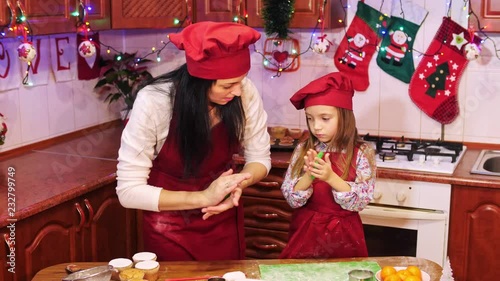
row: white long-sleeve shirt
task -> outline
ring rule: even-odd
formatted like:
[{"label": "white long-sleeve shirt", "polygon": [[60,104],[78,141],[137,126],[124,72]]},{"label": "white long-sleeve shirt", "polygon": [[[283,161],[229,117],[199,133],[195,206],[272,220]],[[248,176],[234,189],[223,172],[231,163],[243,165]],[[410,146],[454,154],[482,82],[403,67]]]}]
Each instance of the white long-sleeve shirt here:
[{"label": "white long-sleeve shirt", "polygon": [[[117,170],[117,183],[116,192],[123,207],[153,211],[159,211],[158,202],[162,188],[153,186],[147,184],[153,161],[160,151],[168,135],[172,111],[172,105],[170,97],[166,93],[170,89],[171,83],[147,86],[138,93],[129,120],[122,133],[121,144],[119,151]],[[264,165],[269,173],[271,167],[270,152],[270,139],[267,129],[267,114],[264,110],[262,100],[255,85],[246,77],[242,82],[242,93],[241,97],[246,119],[244,137],[242,144],[246,163],[258,162]],[[159,92],[158,88],[164,90]]]}]

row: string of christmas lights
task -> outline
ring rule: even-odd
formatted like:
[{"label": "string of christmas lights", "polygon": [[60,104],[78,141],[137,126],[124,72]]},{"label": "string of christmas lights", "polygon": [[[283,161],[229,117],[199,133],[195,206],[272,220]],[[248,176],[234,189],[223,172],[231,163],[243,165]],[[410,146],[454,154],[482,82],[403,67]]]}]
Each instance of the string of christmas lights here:
[{"label": "string of christmas lights", "polygon": [[244,9],[242,14],[241,12],[243,6],[244,8],[244,5],[243,0],[240,0],[239,5],[238,5],[236,10],[236,14],[233,18],[233,21],[237,23],[241,23],[245,25],[248,25],[248,14]]},{"label": "string of christmas lights", "polygon": [[[438,49],[433,53],[428,53],[430,54],[425,53],[413,48],[414,49],[409,50],[409,52],[412,51],[418,53],[418,56],[415,58],[426,57],[432,57],[439,54],[443,56],[443,52],[441,50],[444,45],[445,42],[441,42],[441,43]],[[449,17],[451,16],[451,12],[452,0],[451,0],[446,4],[447,6],[447,16]]]},{"label": "string of christmas lights", "polygon": [[[92,11],[91,7],[84,5],[83,1],[80,1],[80,11],[76,11],[71,15],[79,17],[77,25],[77,31],[86,34],[93,33],[89,23],[86,18],[87,14],[87,11]],[[170,41],[166,42],[162,40],[161,43],[161,47],[152,47],[150,52],[140,57],[135,59],[136,64],[134,65],[137,66],[143,60],[152,55],[156,55],[156,61],[159,62],[161,61],[161,53],[170,43]],[[106,51],[109,55],[113,51],[116,53],[115,58],[118,61],[122,59],[124,54],[123,52],[118,50],[110,45],[105,44],[102,40],[98,39],[98,46],[106,47]],[[174,19],[174,25],[178,25],[176,32],[178,32],[186,22],[189,25],[191,21],[188,13],[182,20]],[[187,11],[189,11],[189,7],[186,7]],[[88,39],[92,42],[92,37]]]},{"label": "string of christmas lights", "polygon": [[468,18],[472,15],[475,19],[478,29],[478,31],[481,35],[482,39],[481,44],[483,44],[487,41],[491,42],[493,45],[493,51],[497,59],[500,59],[500,49],[498,49],[495,41],[490,37],[488,35],[485,31],[487,27],[488,26],[482,26],[480,22],[479,18],[476,13],[472,10],[470,2],[470,0],[464,0],[464,5],[463,9],[466,10],[467,8],[467,3],[469,8]]},{"label": "string of christmas lights", "polygon": [[[33,35],[31,31],[30,23],[27,19],[20,1],[18,2],[15,16],[8,0],[7,2],[11,17],[11,22],[1,27],[0,28],[0,35],[4,38],[7,34],[6,30],[13,32],[19,37],[23,37],[23,43],[31,43]],[[292,61],[286,65],[282,67],[266,58],[264,54],[257,49],[254,44],[254,51],[262,55],[264,59],[264,63],[268,63],[273,65],[278,69],[277,73],[272,77],[279,77],[283,71],[289,68],[295,61],[300,56],[312,50],[314,51],[313,44],[313,40],[320,25],[324,24],[324,17],[322,12],[315,25],[311,35],[307,49],[300,53],[291,55],[293,56]],[[468,18],[472,15],[478,28],[474,31],[480,34],[482,38],[481,45],[488,41],[493,45],[493,51],[497,59],[500,59],[500,50],[497,46],[495,40],[490,37],[487,33],[487,26],[482,26],[478,16],[473,10],[470,4],[470,0],[463,0],[464,5],[463,9],[468,11]],[[80,11],[76,11],[71,15],[79,17],[79,23],[81,30],[89,33],[93,32],[88,21],[86,21],[85,14],[93,9],[89,6],[85,6],[81,0],[81,6],[79,7]],[[156,54],[156,61],[160,63],[161,59],[160,55],[170,42],[161,41],[160,48],[152,47],[150,52],[143,56],[137,59],[139,61]],[[235,16],[234,15],[233,21],[245,24],[247,25],[248,16],[247,12],[242,9],[242,0],[240,0],[240,5]],[[113,51],[119,54],[115,57],[119,60],[122,52],[111,46],[99,40],[99,44],[107,49],[107,53]],[[177,33],[185,23],[190,23],[189,12],[183,20],[175,19],[174,24],[178,26]],[[338,19],[339,22],[346,22],[347,12],[351,5],[344,6],[342,0],[338,0],[344,12],[344,19]],[[419,54],[418,56],[433,56],[441,52],[439,49],[433,54],[426,54],[414,48],[409,50]],[[23,79],[23,85],[27,83],[31,63],[27,60],[28,68]],[[447,1],[447,15],[451,14],[452,0]],[[378,32],[385,36],[386,30],[380,26]],[[379,10],[381,10],[384,4],[384,0],[382,0]],[[323,0],[323,9],[325,8],[327,0]],[[401,11],[403,16],[404,19],[404,11]],[[345,31],[348,26],[344,26]],[[375,43],[378,45],[380,40]]]}]

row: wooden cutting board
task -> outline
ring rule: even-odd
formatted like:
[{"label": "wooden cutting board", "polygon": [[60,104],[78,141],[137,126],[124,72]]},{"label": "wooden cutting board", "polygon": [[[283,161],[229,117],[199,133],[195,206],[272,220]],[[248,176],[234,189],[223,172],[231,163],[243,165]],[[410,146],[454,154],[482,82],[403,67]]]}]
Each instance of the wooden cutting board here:
[{"label": "wooden cutting board", "polygon": [[[369,261],[364,262],[342,262],[320,263],[285,264],[271,265],[259,265],[261,277],[261,280],[270,281],[344,281],[348,280],[348,272],[354,269],[364,269],[371,270],[374,274],[381,269],[378,263]],[[374,276],[373,281],[376,280]]]}]

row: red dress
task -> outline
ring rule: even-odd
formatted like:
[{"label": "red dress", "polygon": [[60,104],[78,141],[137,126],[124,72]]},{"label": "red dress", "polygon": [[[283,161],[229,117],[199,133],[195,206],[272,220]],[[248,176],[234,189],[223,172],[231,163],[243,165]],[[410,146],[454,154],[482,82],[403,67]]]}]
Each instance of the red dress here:
[{"label": "red dress", "polygon": [[[242,204],[239,206],[228,210],[220,214],[212,216],[206,220],[202,219],[201,209],[197,209],[181,211],[143,212],[143,237],[145,250],[156,253],[159,260],[167,261],[192,260],[218,260],[243,259],[245,250]],[[153,162],[148,184],[161,187],[168,190],[179,191],[199,191],[204,189],[223,172],[231,167],[232,155],[238,151],[240,144],[230,144],[225,126],[221,122],[211,129],[213,147],[211,152],[201,165],[197,178],[182,179],[183,169],[183,160],[175,141],[173,134],[169,134],[160,152]]]},{"label": "red dress", "polygon": [[[320,180],[313,180],[313,193],[306,204],[302,207],[294,210],[290,227],[289,236],[289,241],[279,258],[333,258],[356,257],[364,257],[368,256],[362,223],[358,212],[354,212],[343,209],[334,199],[331,186],[325,182]],[[354,181],[356,177],[356,157],[354,157],[348,176],[348,181]],[[330,161],[334,163],[339,159],[340,153],[330,153]],[[332,168],[336,174],[341,175],[341,171],[333,164]],[[353,154],[357,156],[357,148]]]}]

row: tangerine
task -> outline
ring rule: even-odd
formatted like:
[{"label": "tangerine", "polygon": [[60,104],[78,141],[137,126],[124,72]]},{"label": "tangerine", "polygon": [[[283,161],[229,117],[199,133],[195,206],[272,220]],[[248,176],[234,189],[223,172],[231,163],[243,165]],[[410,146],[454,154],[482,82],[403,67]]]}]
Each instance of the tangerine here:
[{"label": "tangerine", "polygon": [[408,276],[407,275],[406,279],[403,280],[405,281],[422,281],[422,279],[420,277],[412,275]]},{"label": "tangerine", "polygon": [[402,280],[398,274],[394,273],[394,274],[389,275],[385,277],[386,278],[381,280],[385,281],[400,281]]},{"label": "tangerine", "polygon": [[381,270],[380,276],[383,281],[385,281],[385,278],[390,275],[395,274],[397,272],[395,268],[391,266],[383,266]]},{"label": "tangerine", "polygon": [[411,273],[405,269],[403,269],[398,271],[397,272],[396,274],[402,279],[400,280],[406,280],[407,277],[412,275],[411,274]]},{"label": "tangerine", "polygon": [[419,277],[421,280],[422,276],[421,271],[417,266],[416,266],[413,265],[409,266],[405,269],[411,273],[411,275]]}]

